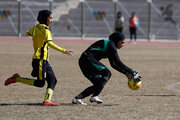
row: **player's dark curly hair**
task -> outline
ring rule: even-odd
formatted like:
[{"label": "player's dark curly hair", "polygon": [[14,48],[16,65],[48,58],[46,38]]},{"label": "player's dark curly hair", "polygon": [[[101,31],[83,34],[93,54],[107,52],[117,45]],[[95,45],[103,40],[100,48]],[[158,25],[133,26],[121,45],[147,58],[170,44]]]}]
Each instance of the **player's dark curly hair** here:
[{"label": "player's dark curly hair", "polygon": [[40,11],[39,11],[37,19],[40,24],[43,24],[47,25],[47,20],[48,16],[52,14],[52,12],[48,10],[42,10]]}]

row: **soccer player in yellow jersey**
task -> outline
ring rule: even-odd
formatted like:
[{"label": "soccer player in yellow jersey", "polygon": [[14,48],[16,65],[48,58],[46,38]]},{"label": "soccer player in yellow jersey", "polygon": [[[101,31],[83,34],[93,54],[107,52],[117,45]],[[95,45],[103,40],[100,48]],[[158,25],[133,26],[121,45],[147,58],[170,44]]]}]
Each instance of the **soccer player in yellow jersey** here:
[{"label": "soccer player in yellow jersey", "polygon": [[10,85],[8,84],[19,82],[30,85],[38,87],[44,87],[45,83],[46,80],[47,82],[47,88],[45,96],[43,103],[43,105],[50,106],[59,106],[60,104],[55,103],[51,102],[51,100],[55,86],[57,82],[56,76],[55,75],[48,61],[49,61],[49,53],[48,51],[49,47],[50,47],[69,56],[70,56],[74,53],[70,50],[67,50],[58,46],[57,45],[53,43],[51,33],[48,26],[52,23],[53,15],[51,11],[47,10],[42,10],[40,11],[39,11],[37,19],[39,23],[31,28],[26,34],[26,36],[32,36],[33,41],[34,53],[33,57],[32,58],[32,65],[33,69],[31,74],[33,77],[37,77],[37,80],[35,79],[26,78],[22,77],[21,78],[19,74],[14,74],[12,77],[8,78],[5,82],[5,86]]}]

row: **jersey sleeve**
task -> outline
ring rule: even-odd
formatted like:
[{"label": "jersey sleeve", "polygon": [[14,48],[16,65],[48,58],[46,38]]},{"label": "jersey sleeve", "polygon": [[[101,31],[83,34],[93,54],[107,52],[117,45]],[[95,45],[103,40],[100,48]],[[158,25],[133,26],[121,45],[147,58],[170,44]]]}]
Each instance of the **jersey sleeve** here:
[{"label": "jersey sleeve", "polygon": [[128,67],[121,61],[119,56],[117,50],[116,46],[110,41],[108,45],[108,56],[109,54],[108,58],[110,62],[110,65],[115,69],[120,72],[124,74],[128,73],[132,74],[135,72],[130,68]]},{"label": "jersey sleeve", "polygon": [[45,28],[45,41],[51,41],[52,39],[51,31],[46,27]]},{"label": "jersey sleeve", "polygon": [[25,33],[26,36],[32,36],[34,27],[33,26],[30,30]]},{"label": "jersey sleeve", "polygon": [[47,43],[49,47],[50,47],[60,52],[65,53],[66,49],[60,47],[55,44],[51,41],[48,41]]},{"label": "jersey sleeve", "polygon": [[45,32],[46,36],[45,34],[45,39],[49,47],[50,47],[60,52],[65,53],[66,49],[60,47],[55,44],[54,43],[52,40],[52,38],[50,30],[47,28],[45,28]]}]

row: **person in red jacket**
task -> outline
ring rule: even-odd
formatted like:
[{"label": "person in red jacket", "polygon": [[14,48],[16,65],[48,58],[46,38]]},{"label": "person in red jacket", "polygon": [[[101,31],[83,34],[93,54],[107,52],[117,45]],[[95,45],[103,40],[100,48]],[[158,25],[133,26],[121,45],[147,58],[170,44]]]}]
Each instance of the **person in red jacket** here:
[{"label": "person in red jacket", "polygon": [[[130,18],[129,19],[129,24],[130,38],[130,43],[136,43],[137,35],[137,28],[139,24],[139,20],[137,16],[136,17],[135,12],[132,12],[132,14]],[[133,38],[134,38],[134,39],[133,40]]]}]

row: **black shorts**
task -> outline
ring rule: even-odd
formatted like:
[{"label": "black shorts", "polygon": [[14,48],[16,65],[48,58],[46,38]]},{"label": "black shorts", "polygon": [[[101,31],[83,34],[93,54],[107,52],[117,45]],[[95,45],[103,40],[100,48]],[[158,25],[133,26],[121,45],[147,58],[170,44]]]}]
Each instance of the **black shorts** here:
[{"label": "black shorts", "polygon": [[31,75],[34,77],[38,77],[39,80],[43,80],[45,78],[46,68],[46,67],[48,63],[46,60],[40,59],[33,59],[32,64],[33,69]]},{"label": "black shorts", "polygon": [[43,87],[45,85],[45,81],[47,81],[48,85],[47,88],[51,88],[53,91],[57,82],[56,76],[55,75],[53,71],[51,66],[50,65],[48,61],[40,59],[33,59],[32,64],[33,69],[31,74],[33,77],[37,77],[37,80],[35,81],[34,86],[41,87]]},{"label": "black shorts", "polygon": [[82,54],[79,60],[79,65],[82,72],[85,77],[89,78],[89,76],[93,76],[100,75],[102,70],[107,69],[107,67],[100,62],[95,59],[91,58],[89,58],[85,55]]}]

